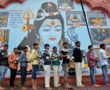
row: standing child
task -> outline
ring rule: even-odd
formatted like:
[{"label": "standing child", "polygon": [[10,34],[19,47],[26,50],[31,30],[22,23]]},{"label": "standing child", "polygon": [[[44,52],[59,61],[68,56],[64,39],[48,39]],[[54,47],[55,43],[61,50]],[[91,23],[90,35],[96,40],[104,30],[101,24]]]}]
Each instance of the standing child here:
[{"label": "standing child", "polygon": [[18,57],[18,49],[16,48],[14,48],[14,53],[10,54],[8,61],[10,62],[10,66],[9,64],[10,68],[10,73],[11,71],[10,78],[10,89],[14,89],[14,82],[16,75],[18,67],[18,59],[17,61]]},{"label": "standing child", "polygon": [[93,88],[94,87],[99,87],[99,85],[95,84],[95,62],[98,62],[98,59],[95,59],[95,57],[93,51],[93,47],[94,46],[90,45],[88,47],[89,50],[87,54],[88,65],[90,69],[90,76]]},{"label": "standing child", "polygon": [[98,53],[99,57],[100,65],[101,63],[102,71],[103,81],[104,85],[109,86],[110,86],[110,84],[108,84],[108,82],[106,81],[108,81],[107,77],[108,69],[108,59],[110,59],[110,57],[108,55],[107,57],[105,51],[106,47],[105,44],[101,44],[100,47],[100,49]]},{"label": "standing child", "polygon": [[21,82],[22,88],[20,89],[28,89],[25,87],[24,86],[26,78],[27,70],[27,64],[28,62],[26,54],[27,50],[28,50],[26,46],[25,48],[24,46],[23,53],[21,53],[20,58],[19,56],[18,60],[20,63],[21,77]]},{"label": "standing child", "polygon": [[52,58],[49,53],[49,44],[46,44],[45,47],[45,49],[43,53],[43,57],[42,57],[44,60],[44,64],[45,78],[45,88],[49,90],[53,90],[52,89],[50,86],[50,74],[51,64],[51,60]]},{"label": "standing child", "polygon": [[67,49],[67,43],[65,42],[64,41],[63,46],[65,48],[62,49],[60,53],[60,57],[63,58],[63,62],[64,72],[64,78],[65,84],[65,88],[71,88],[71,87],[67,82],[68,73],[69,67],[69,63],[70,59],[67,58],[69,55],[68,56],[69,52]]},{"label": "standing child", "polygon": [[60,62],[59,61],[59,57],[57,53],[57,47],[53,47],[53,51],[52,56],[53,58],[52,63],[53,67],[54,79],[54,87],[59,87],[59,68]]},{"label": "standing child", "polygon": [[36,84],[36,74],[38,70],[38,63],[39,63],[37,55],[38,53],[37,54],[38,45],[39,44],[35,43],[33,44],[34,48],[31,53],[30,58],[32,61],[33,72],[32,73],[32,89],[37,89],[38,87]]}]

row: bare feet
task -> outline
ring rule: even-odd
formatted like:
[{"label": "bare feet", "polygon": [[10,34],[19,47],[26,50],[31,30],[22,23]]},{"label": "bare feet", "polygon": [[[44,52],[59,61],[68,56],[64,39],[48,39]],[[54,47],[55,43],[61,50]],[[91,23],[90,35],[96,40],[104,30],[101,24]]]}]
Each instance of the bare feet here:
[{"label": "bare feet", "polygon": [[10,90],[13,90],[15,88],[11,87],[10,86]]},{"label": "bare feet", "polygon": [[100,85],[94,84],[96,85],[92,85],[92,87],[100,87]]},{"label": "bare feet", "polygon": [[67,84],[66,83],[65,88],[71,88],[71,86]]},{"label": "bare feet", "polygon": [[110,84],[106,84],[108,85],[104,85],[106,86],[110,86]]},{"label": "bare feet", "polygon": [[37,90],[36,86],[32,86],[32,89]]},{"label": "bare feet", "polygon": [[27,88],[23,86],[21,89],[27,89]]},{"label": "bare feet", "polygon": [[47,90],[52,90],[52,88],[50,87],[46,87]]},{"label": "bare feet", "polygon": [[39,86],[35,85],[36,88],[41,88]]},{"label": "bare feet", "polygon": [[0,90],[4,90],[6,88],[4,88],[0,86]]},{"label": "bare feet", "polygon": [[86,86],[82,85],[78,87],[84,88]]}]

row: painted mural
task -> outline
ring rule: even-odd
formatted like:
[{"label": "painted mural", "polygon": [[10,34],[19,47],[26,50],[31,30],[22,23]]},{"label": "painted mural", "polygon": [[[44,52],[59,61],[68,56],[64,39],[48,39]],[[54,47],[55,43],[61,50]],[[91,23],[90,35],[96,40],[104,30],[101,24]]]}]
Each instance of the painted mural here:
[{"label": "painted mural", "polygon": [[99,25],[107,26],[105,14],[100,12],[88,12],[88,22],[90,26]]},{"label": "painted mural", "polygon": [[91,28],[91,32],[92,42],[94,45],[99,44],[105,43],[106,44],[110,44],[110,29],[108,28]]},{"label": "painted mural", "polygon": [[[4,9],[0,9],[0,50],[4,44],[8,44],[9,46],[9,51],[13,51],[13,48],[18,47],[19,51],[23,49],[23,47],[27,46],[29,51],[33,49],[33,43],[35,43],[35,42],[39,44],[39,52],[38,50],[39,55],[42,55],[42,51],[44,50],[44,45],[49,43],[50,47],[50,54],[52,53],[52,49],[55,45],[59,50],[63,48],[63,42],[67,42],[70,53],[72,55],[76,40],[77,41],[81,41],[81,49],[85,50],[85,54],[88,51],[86,50],[91,43],[92,42],[95,48],[99,48],[97,44],[103,43],[107,44],[108,48],[110,44],[110,19],[105,16],[102,12],[90,12],[89,8],[84,5],[85,15],[86,13],[87,22],[89,26],[89,30],[87,28],[83,11],[81,5],[75,3],[71,1],[73,0],[34,0],[34,2],[31,1],[33,0],[27,0],[22,4],[14,3],[10,5],[6,8]],[[87,63],[87,58],[84,58],[82,63],[83,67],[83,73],[85,74],[89,73],[89,69]],[[40,60],[39,67],[39,75],[43,75],[44,74],[43,69],[43,64],[42,60]],[[32,70],[32,66],[30,62],[28,65],[28,70],[30,74]],[[61,59],[60,68],[60,74],[63,74],[62,61]],[[97,69],[97,73],[101,73],[101,69]],[[27,56],[29,59],[30,51],[29,53],[28,51]],[[11,71],[8,71],[7,75],[9,75]],[[90,37],[88,32],[90,32],[91,36]],[[20,69],[19,67],[18,74]],[[89,38],[91,37],[92,39]]]}]

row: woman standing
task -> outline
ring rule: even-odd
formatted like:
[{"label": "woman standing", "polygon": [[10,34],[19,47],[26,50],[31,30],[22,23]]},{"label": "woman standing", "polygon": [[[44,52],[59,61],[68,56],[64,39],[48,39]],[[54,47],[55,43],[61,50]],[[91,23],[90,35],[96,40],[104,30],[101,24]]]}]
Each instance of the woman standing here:
[{"label": "woman standing", "polygon": [[10,54],[8,62],[9,60],[10,64],[9,67],[10,65],[10,73],[11,71],[10,78],[10,89],[14,89],[14,82],[16,75],[18,67],[18,60],[17,62],[18,56],[18,49],[16,48],[14,48],[14,53]]}]

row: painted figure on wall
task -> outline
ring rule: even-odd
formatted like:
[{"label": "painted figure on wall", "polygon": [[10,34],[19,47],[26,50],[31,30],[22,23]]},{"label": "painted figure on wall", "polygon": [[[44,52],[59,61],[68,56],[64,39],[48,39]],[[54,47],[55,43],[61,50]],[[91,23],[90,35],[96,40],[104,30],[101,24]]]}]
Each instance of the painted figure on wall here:
[{"label": "painted figure on wall", "polygon": [[102,28],[104,29],[101,28],[97,29],[99,28],[95,28],[91,29],[91,35],[93,44],[96,44],[94,45],[103,43],[107,44],[110,44],[110,33],[108,28]]},{"label": "painted figure on wall", "polygon": [[9,36],[9,30],[8,29],[6,30],[0,30],[0,48],[6,44],[8,44]]},{"label": "painted figure on wall", "polygon": [[[18,47],[19,49],[23,49],[21,48],[27,45],[32,49],[32,46],[34,42],[39,43],[40,50],[44,50],[44,46],[45,44],[49,44],[50,45],[50,49],[51,51],[54,46],[56,46],[59,50],[59,46],[60,48],[65,40],[64,35],[64,22],[63,18],[60,13],[60,11],[58,11],[57,7],[54,3],[50,2],[45,2],[47,3],[43,3],[41,7],[41,9],[39,9],[35,20],[34,21],[34,30],[29,33],[28,37],[25,37]],[[71,47],[71,44],[69,44],[69,47]]]},{"label": "painted figure on wall", "polygon": [[58,0],[58,5],[59,9],[65,10],[63,9],[65,9],[69,10],[74,8],[73,3],[73,1],[71,0]]}]

